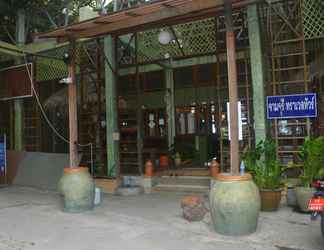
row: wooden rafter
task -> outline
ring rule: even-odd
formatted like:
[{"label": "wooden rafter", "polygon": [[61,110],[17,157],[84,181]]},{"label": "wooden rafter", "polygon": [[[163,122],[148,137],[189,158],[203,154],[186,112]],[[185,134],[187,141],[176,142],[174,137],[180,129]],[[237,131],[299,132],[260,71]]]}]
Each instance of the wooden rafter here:
[{"label": "wooden rafter", "polygon": [[[218,11],[223,9],[224,0],[159,0],[156,1],[106,15],[75,24],[62,28],[57,29],[40,35],[41,38],[65,38],[71,36],[76,38],[95,37],[107,34],[127,34],[136,31],[140,31],[151,28],[155,28],[182,22],[186,22],[194,19],[203,18],[214,15]],[[233,0],[233,7],[239,7],[261,0]]]}]

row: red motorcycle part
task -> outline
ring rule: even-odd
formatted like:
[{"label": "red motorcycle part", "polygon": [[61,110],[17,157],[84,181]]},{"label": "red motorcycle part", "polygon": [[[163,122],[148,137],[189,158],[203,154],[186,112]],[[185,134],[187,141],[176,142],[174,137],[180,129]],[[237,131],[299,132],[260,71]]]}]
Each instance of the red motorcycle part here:
[{"label": "red motorcycle part", "polygon": [[314,198],[310,200],[308,206],[309,211],[316,212],[322,212],[324,209],[324,198]]}]

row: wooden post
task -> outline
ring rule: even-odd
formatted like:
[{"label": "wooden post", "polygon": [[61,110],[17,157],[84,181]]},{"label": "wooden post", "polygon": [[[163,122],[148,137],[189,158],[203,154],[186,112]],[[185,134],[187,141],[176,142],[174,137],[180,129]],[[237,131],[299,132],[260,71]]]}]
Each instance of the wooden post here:
[{"label": "wooden post", "polygon": [[69,140],[70,140],[69,144],[70,154],[70,167],[73,168],[78,167],[79,164],[78,159],[78,132],[77,109],[77,92],[75,70],[76,65],[75,64],[76,54],[75,43],[75,39],[70,39],[70,47],[69,51],[70,61],[68,66],[69,76],[71,80],[68,85],[68,92],[69,114]]},{"label": "wooden post", "polygon": [[230,147],[230,153],[231,175],[239,175],[239,151],[238,128],[238,94],[237,73],[236,56],[235,35],[233,27],[232,14],[232,0],[224,0],[225,13],[226,33],[227,56],[228,76],[229,93],[230,111],[230,132],[231,136]]}]

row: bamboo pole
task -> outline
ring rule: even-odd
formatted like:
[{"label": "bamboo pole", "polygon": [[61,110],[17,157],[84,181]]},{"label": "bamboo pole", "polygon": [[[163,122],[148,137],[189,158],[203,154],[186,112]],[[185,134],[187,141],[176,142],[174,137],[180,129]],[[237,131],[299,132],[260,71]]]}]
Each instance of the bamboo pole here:
[{"label": "bamboo pole", "polygon": [[224,3],[226,29],[227,60],[228,72],[229,97],[230,107],[230,133],[231,137],[230,146],[230,153],[231,175],[239,175],[239,150],[238,127],[238,100],[237,73],[236,56],[235,35],[233,27],[232,12],[232,0],[225,0]]}]

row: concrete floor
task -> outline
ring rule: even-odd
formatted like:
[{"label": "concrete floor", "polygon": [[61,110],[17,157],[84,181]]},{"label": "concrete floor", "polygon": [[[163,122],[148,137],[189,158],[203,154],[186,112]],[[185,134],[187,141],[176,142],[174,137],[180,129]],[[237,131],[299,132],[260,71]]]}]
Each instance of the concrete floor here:
[{"label": "concrete floor", "polygon": [[194,250],[198,249],[205,250],[253,250],[324,250],[324,241],[321,237],[319,222],[310,222],[309,216],[292,212],[290,208],[282,207],[279,212],[261,214],[258,231],[251,236],[238,238],[221,236],[213,232],[210,227],[210,218],[208,214],[202,222],[190,223],[181,218],[180,201],[186,194],[176,193],[157,193],[135,197],[104,196],[103,203],[93,211],[81,214],[68,214],[61,212],[61,202],[60,197],[57,193],[43,192],[33,189],[16,187],[0,188],[0,250],[109,250]]}]

